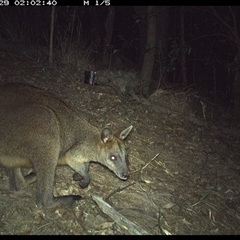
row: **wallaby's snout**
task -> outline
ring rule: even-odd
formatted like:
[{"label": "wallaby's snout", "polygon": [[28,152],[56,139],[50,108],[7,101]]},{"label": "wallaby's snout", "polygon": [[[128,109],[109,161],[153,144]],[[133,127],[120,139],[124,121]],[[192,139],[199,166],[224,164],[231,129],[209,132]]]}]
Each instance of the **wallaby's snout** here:
[{"label": "wallaby's snout", "polygon": [[119,177],[121,178],[119,179],[126,180],[127,180],[129,176],[129,172],[124,172],[122,173],[121,173]]}]

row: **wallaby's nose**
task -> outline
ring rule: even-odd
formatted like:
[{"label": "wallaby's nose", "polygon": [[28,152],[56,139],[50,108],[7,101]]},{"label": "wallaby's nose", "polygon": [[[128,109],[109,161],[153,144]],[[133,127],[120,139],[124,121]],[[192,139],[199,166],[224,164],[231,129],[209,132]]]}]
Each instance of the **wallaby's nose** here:
[{"label": "wallaby's nose", "polygon": [[129,173],[122,173],[121,175],[121,179],[126,180],[128,179],[129,175]]}]

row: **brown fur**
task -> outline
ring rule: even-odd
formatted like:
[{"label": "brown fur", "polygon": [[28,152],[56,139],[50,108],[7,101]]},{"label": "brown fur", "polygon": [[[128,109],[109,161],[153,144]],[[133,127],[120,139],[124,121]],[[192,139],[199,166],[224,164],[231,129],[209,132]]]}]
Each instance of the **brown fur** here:
[{"label": "brown fur", "polygon": [[62,101],[53,95],[31,86],[17,83],[18,84],[8,84],[0,86],[0,165],[10,169],[10,185],[17,190],[25,186],[24,178],[21,174],[20,167],[34,167],[37,177],[37,204],[40,206],[51,206],[55,200],[68,204],[76,199],[72,196],[59,198],[54,198],[52,192],[56,165],[69,165],[80,177],[80,187],[86,187],[90,180],[88,173],[88,166],[91,161],[98,162],[106,166],[116,174],[121,180],[126,180],[129,174],[126,163],[126,155],[125,146],[123,141],[127,136],[133,127],[131,126],[122,131],[116,136],[109,127],[105,127],[100,131],[85,120],[77,115]]}]

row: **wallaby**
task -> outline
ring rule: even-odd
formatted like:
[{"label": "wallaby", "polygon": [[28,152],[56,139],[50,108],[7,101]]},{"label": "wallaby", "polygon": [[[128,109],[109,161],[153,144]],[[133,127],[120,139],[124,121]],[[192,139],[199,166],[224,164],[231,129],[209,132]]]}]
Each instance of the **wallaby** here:
[{"label": "wallaby", "polygon": [[132,129],[132,125],[114,135],[111,128],[107,126],[100,131],[80,116],[77,116],[72,109],[54,95],[32,86],[18,83],[11,83],[0,86],[0,165],[9,169],[9,175],[10,187],[18,190],[22,188],[26,185],[25,178],[22,174],[21,167],[29,167],[33,168],[36,174],[36,202],[39,207],[48,207],[57,204],[65,204],[69,205],[80,199],[80,196],[68,196],[54,197],[53,192],[55,169],[57,165],[67,165],[76,171],[75,180],[78,180],[81,188],[85,187],[89,184],[90,180],[88,173],[89,162],[97,162],[107,167],[115,173],[117,177],[123,180],[127,179],[129,175],[126,159],[127,155],[124,141]]}]

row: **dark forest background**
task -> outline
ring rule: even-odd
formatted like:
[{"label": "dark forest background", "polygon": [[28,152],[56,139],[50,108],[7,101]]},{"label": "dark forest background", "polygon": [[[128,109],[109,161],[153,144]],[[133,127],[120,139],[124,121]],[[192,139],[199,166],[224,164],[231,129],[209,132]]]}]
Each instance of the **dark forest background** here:
[{"label": "dark forest background", "polygon": [[0,8],[0,47],[10,43],[20,47],[19,43],[23,44],[28,51],[34,52],[39,63],[46,62],[50,64],[64,62],[77,68],[77,58],[81,57],[91,62],[91,66],[96,66],[94,70],[110,68],[118,70],[133,71],[139,73],[139,85],[141,90],[140,94],[146,97],[158,89],[189,88],[194,88],[202,97],[210,99],[216,103],[233,109],[236,116],[240,114],[240,34],[240,6],[103,6],[99,7],[93,6],[59,6],[57,7],[6,7]]}]

